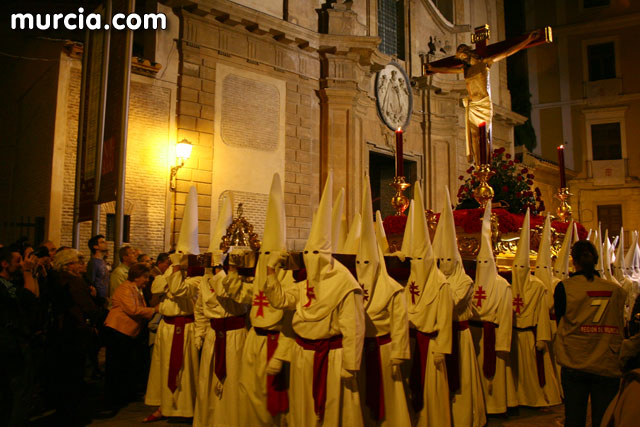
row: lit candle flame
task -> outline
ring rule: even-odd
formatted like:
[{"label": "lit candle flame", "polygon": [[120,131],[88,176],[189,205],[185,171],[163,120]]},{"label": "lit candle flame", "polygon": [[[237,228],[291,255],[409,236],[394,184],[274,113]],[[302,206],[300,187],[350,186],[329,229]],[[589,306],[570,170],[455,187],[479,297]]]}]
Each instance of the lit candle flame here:
[{"label": "lit candle flame", "polygon": [[561,145],[557,148],[564,149],[564,145]]}]

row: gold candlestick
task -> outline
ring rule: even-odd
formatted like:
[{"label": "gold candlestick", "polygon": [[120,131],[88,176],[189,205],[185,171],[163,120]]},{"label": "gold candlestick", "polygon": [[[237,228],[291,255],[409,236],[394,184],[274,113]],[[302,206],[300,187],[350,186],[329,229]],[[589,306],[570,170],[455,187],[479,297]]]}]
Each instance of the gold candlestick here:
[{"label": "gold candlestick", "polygon": [[564,187],[559,189],[555,197],[560,201],[560,205],[557,209],[556,213],[562,222],[567,222],[571,219],[572,213],[572,209],[569,203],[570,198],[573,194],[569,192],[569,187]]},{"label": "gold candlestick", "polygon": [[392,183],[388,184],[396,189],[396,193],[391,200],[391,204],[396,211],[397,216],[403,215],[405,211],[409,205],[409,201],[407,197],[403,194],[404,190],[411,186],[410,184],[405,182],[405,176],[395,176]]},{"label": "gold candlestick", "polygon": [[484,209],[489,201],[494,197],[494,192],[492,188],[488,184],[488,180],[496,173],[490,170],[490,164],[483,164],[474,172],[474,176],[481,182],[478,186],[474,191],[473,195],[476,200],[481,206],[482,209]]}]

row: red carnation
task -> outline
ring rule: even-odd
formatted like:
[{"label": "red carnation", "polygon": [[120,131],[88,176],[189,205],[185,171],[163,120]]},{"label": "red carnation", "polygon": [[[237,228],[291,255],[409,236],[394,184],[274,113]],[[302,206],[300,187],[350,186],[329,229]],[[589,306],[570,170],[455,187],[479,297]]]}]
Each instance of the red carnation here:
[{"label": "red carnation", "polygon": [[515,161],[511,160],[508,162],[509,166],[513,166],[514,164],[514,162]]},{"label": "red carnation", "polygon": [[528,185],[533,185],[533,181],[532,180],[528,180],[526,181]]},{"label": "red carnation", "polygon": [[517,164],[521,163],[521,161],[520,160],[516,158],[515,160],[514,158],[514,162]]},{"label": "red carnation", "polygon": [[508,159],[512,158],[511,157],[511,154],[509,153],[508,153],[504,156]]},{"label": "red carnation", "polygon": [[523,179],[522,175],[518,175],[517,178],[518,181],[523,181],[524,177]]},{"label": "red carnation", "polygon": [[503,166],[502,164],[502,169],[504,170],[508,170],[509,166],[505,164]]},{"label": "red carnation", "polygon": [[470,174],[471,173],[473,172],[474,168],[474,166],[471,166],[471,167],[467,169],[466,173]]},{"label": "red carnation", "polygon": [[502,190],[505,194],[506,193],[509,191],[509,187],[506,185],[505,184],[502,188]]},{"label": "red carnation", "polygon": [[528,169],[526,167],[522,169],[521,172],[522,174],[526,174],[528,173]]},{"label": "red carnation", "polygon": [[464,176],[460,175],[462,176],[459,176],[459,180],[464,180]]}]

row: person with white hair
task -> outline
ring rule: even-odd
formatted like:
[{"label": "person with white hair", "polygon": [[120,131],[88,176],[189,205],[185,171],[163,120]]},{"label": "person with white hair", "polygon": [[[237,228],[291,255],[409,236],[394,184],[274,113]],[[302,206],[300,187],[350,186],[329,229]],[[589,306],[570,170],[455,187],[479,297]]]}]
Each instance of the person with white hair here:
[{"label": "person with white hair", "polygon": [[434,238],[433,247],[440,271],[444,274],[450,286],[453,298],[454,307],[453,312],[453,326],[452,353],[446,357],[448,383],[451,396],[451,408],[453,425],[457,427],[483,427],[486,423],[486,411],[479,370],[472,337],[469,327],[469,321],[473,314],[472,307],[473,281],[465,272],[458,248],[453,213],[448,188],[445,188],[445,200]]},{"label": "person with white hair", "polygon": [[[278,280],[282,254],[273,251],[267,263],[267,283],[264,291],[271,305],[280,309],[296,309],[291,323],[296,336],[288,358],[291,363],[291,376],[289,392],[290,424],[296,426],[318,425],[335,426],[339,425],[358,426],[363,425],[360,401],[355,375],[360,369],[365,329],[363,295],[361,287],[346,267],[332,258],[332,193],[333,181],[331,171],[327,178],[322,195],[303,254],[307,279],[286,287]],[[283,360],[275,356],[268,362],[271,367],[279,368]]]},{"label": "person with white hair", "polygon": [[411,258],[411,271],[405,291],[407,301],[410,332],[414,342],[410,380],[412,419],[414,425],[422,426],[451,425],[451,416],[445,359],[445,354],[451,354],[452,346],[452,330],[453,300],[449,283],[443,273],[438,268],[429,237],[420,183],[416,182],[414,188],[414,197],[410,207],[401,249],[403,255]]}]

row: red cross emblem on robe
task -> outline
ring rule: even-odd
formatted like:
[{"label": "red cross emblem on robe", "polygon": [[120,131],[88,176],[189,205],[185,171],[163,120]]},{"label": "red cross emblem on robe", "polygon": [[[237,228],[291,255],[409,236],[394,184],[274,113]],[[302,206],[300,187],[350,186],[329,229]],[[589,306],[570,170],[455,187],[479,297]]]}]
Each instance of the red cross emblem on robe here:
[{"label": "red cross emblem on robe", "polygon": [[475,304],[478,308],[482,306],[482,301],[488,298],[485,291],[482,286],[478,286],[478,288],[474,294],[473,298],[477,300]]},{"label": "red cross emblem on robe", "polygon": [[411,293],[412,304],[415,304],[415,297],[420,295],[420,292],[418,287],[415,283],[415,281],[412,281],[409,287],[410,295]]},{"label": "red cross emblem on robe", "polygon": [[256,312],[256,317],[264,317],[264,307],[267,307],[269,304],[267,299],[263,291],[259,291],[259,292],[258,296],[257,294],[252,305],[258,307],[257,314]]},{"label": "red cross emblem on robe", "polygon": [[521,309],[524,305],[523,299],[521,298],[519,294],[517,294],[515,298],[513,300],[514,312],[520,315]]},{"label": "red cross emblem on robe", "polygon": [[311,303],[312,300],[317,298],[316,297],[314,291],[314,287],[310,287],[309,285],[309,281],[307,279],[306,286],[306,296],[308,300],[306,304],[302,307],[309,307]]}]

